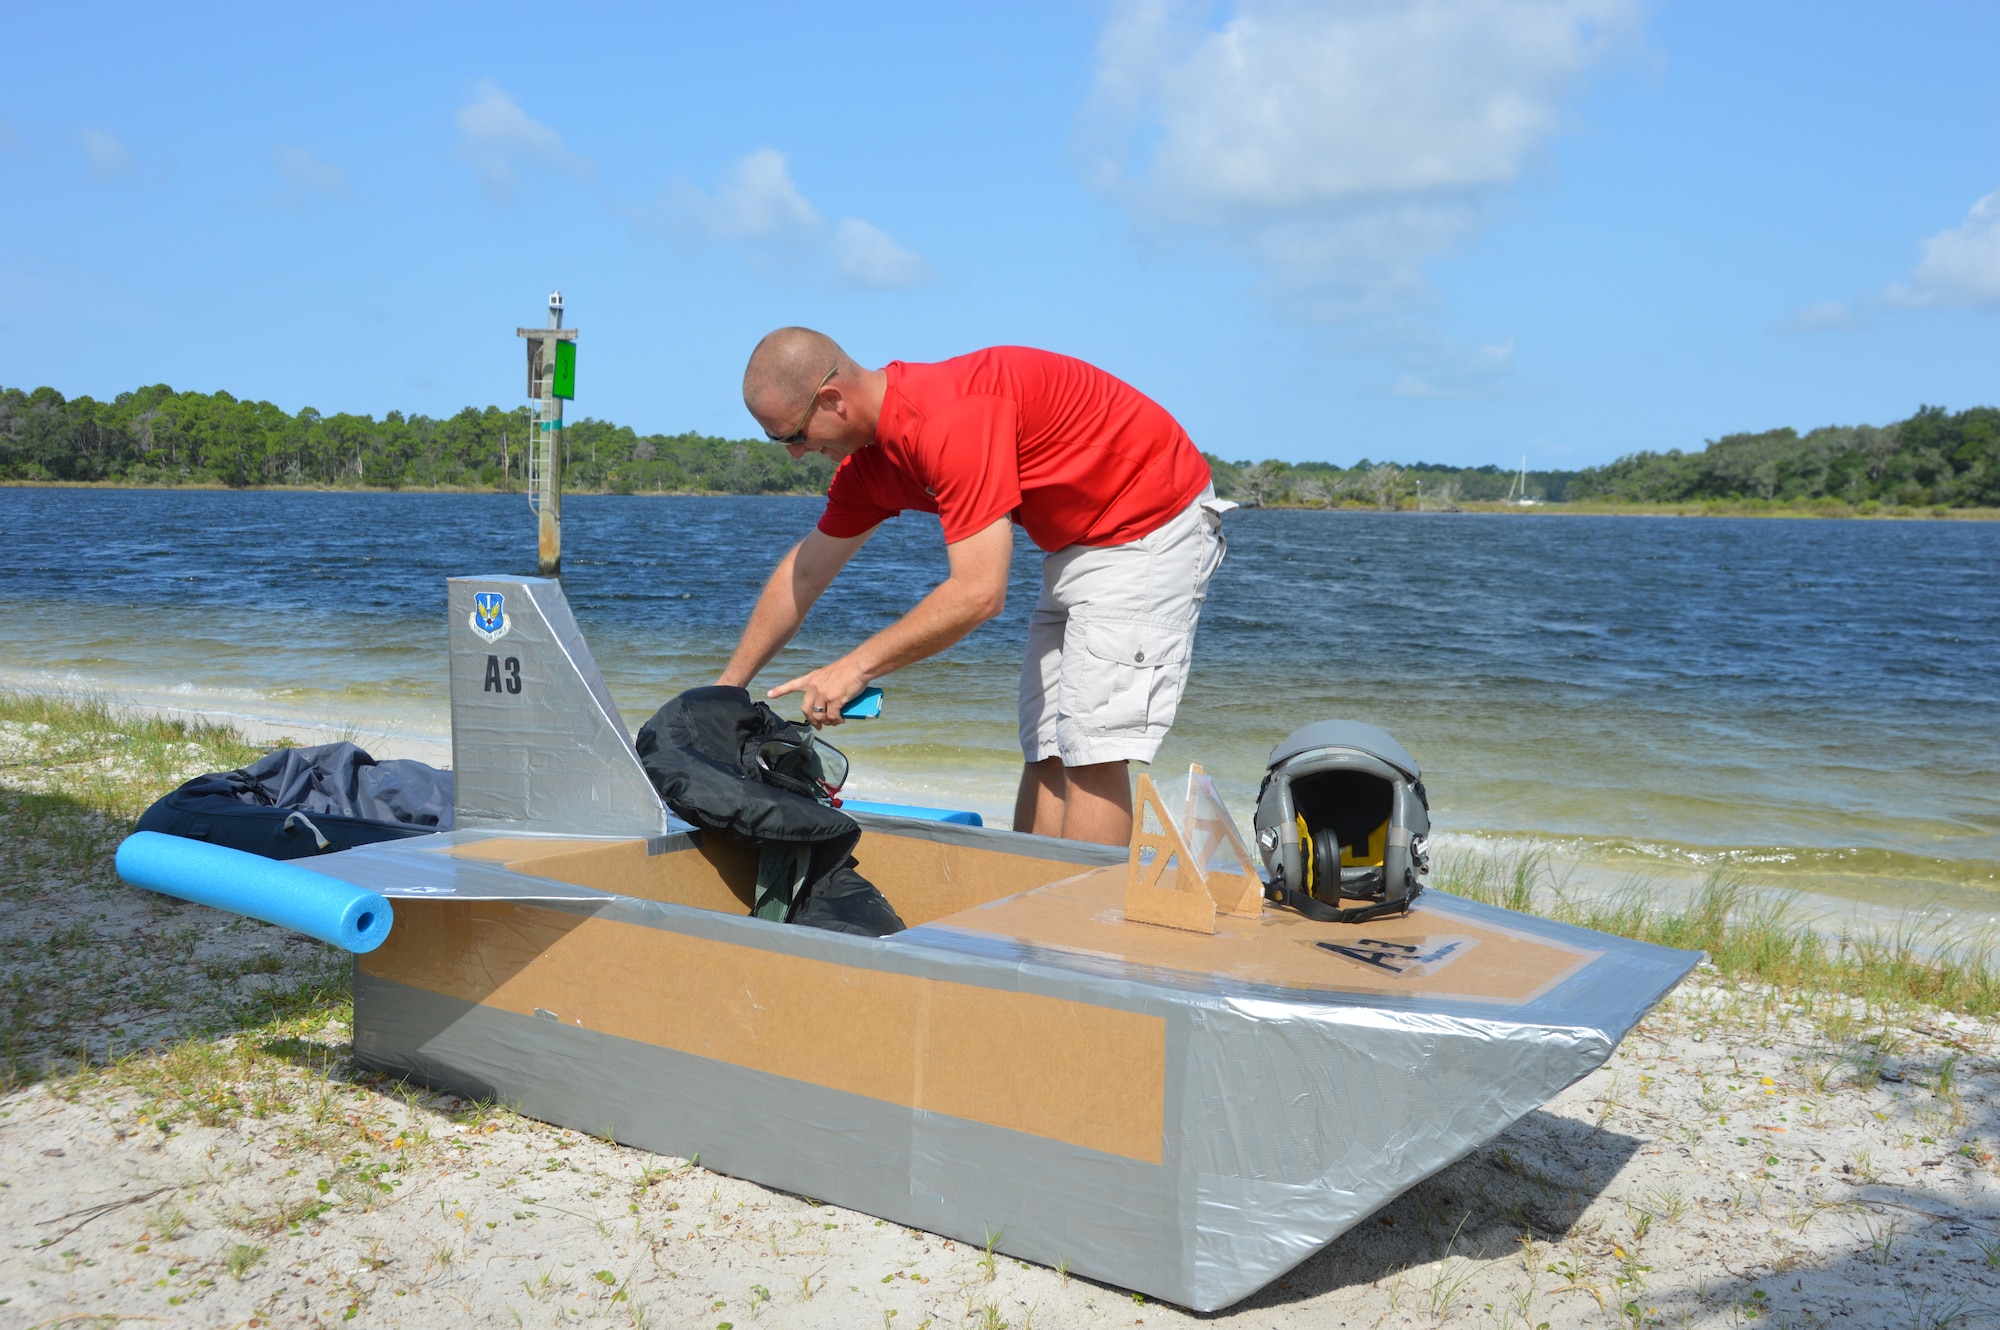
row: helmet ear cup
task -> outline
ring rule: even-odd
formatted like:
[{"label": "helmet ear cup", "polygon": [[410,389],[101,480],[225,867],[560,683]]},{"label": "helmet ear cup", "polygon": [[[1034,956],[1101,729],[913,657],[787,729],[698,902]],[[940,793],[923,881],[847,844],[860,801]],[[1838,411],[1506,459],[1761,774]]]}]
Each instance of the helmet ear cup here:
[{"label": "helmet ear cup", "polygon": [[1337,904],[1341,898],[1341,848],[1336,830],[1330,826],[1323,826],[1313,833],[1311,839],[1311,855],[1313,862],[1314,895],[1327,902]]}]

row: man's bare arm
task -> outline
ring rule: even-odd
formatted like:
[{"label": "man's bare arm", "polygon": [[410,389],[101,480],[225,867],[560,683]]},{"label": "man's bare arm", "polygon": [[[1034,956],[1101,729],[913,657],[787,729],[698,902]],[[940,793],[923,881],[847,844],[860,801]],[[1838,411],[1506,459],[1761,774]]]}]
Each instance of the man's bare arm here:
[{"label": "man's bare arm", "polygon": [[908,613],[839,660],[770,691],[770,698],[803,691],[802,712],[814,725],[842,723],[837,711],[876,678],[947,649],[980,625],[1004,611],[1014,540],[1011,520],[1003,517],[975,534],[947,546],[951,574]]},{"label": "man's bare arm", "polygon": [[744,687],[790,641],[815,603],[845,565],[873,533],[873,528],[857,537],[835,538],[814,529],[780,561],[764,588],[727,667],[715,682],[720,685]]}]

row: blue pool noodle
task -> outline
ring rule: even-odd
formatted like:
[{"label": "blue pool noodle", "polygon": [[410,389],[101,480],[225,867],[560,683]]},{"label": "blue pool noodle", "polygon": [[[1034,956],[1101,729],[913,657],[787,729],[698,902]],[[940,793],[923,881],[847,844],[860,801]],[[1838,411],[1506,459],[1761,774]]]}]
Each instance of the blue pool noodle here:
[{"label": "blue pool noodle", "polygon": [[285,927],[357,954],[376,949],[390,932],[394,917],[388,900],[376,893],[288,863],[197,840],[142,830],[128,837],[117,850],[115,862],[118,875],[130,884]]},{"label": "blue pool noodle", "polygon": [[977,812],[942,809],[872,801],[850,800],[842,800],[841,807],[845,810],[973,826],[983,826],[983,820]]}]

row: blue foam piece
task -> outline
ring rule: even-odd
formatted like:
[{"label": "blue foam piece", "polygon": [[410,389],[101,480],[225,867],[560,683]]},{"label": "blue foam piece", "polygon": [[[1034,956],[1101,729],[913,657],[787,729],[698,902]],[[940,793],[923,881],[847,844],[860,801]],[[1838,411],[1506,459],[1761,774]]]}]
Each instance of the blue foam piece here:
[{"label": "blue foam piece", "polygon": [[843,799],[841,806],[844,810],[983,827],[983,820],[978,813],[970,811],[957,811],[899,804]]},{"label": "blue foam piece", "polygon": [[847,719],[877,718],[881,713],[883,702],[883,689],[870,685],[840,708],[841,717]]},{"label": "blue foam piece", "polygon": [[382,895],[288,863],[268,859],[242,851],[158,832],[140,831],[126,838],[114,858],[118,875],[130,884],[285,927],[355,953],[366,953],[381,945],[391,930],[394,917],[389,903]]}]

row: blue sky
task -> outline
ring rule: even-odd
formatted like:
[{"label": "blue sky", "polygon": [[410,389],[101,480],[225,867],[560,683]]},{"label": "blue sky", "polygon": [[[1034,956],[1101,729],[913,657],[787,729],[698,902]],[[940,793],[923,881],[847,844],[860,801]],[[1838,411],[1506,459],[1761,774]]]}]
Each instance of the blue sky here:
[{"label": "blue sky", "polygon": [[577,413],[667,432],[750,433],[736,388],[756,337],[784,322],[822,327],[865,362],[933,359],[1001,341],[1041,345],[1099,362],[1169,406],[1207,450],[1229,456],[1580,466],[1747,429],[1891,421],[1928,402],[1959,408],[2000,399],[2000,106],[1991,93],[2000,8],[1985,4],[1641,4],[1626,0],[1017,4],[999,6],[13,6],[4,25],[10,64],[0,109],[0,384],[106,396],[151,381],[333,411],[444,413],[521,396],[519,324],[537,322],[554,285],[581,331]]}]

